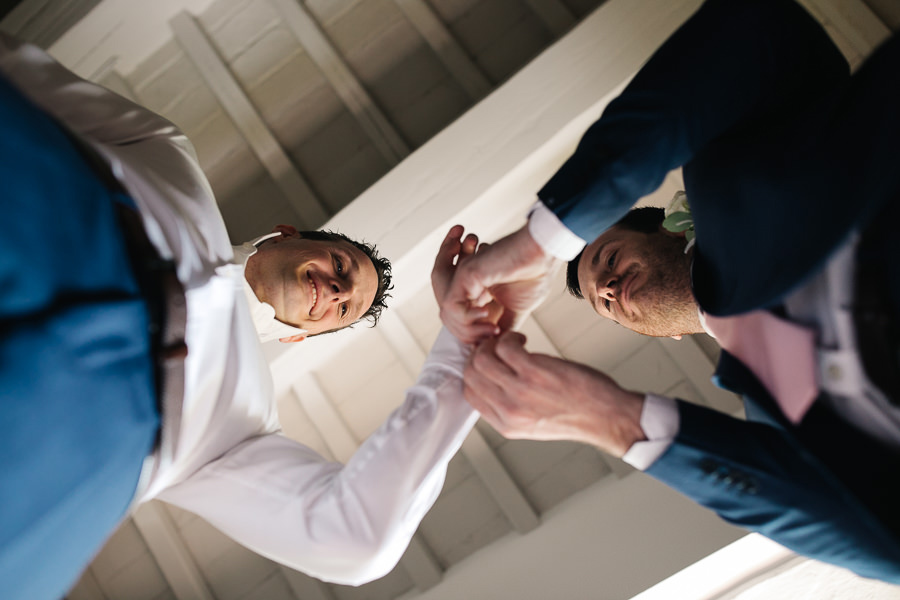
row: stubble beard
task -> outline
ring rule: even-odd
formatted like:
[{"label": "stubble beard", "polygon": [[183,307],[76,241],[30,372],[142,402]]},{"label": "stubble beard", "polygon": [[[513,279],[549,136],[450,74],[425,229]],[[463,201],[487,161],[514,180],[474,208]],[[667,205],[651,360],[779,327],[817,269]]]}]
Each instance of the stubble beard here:
[{"label": "stubble beard", "polygon": [[648,274],[648,278],[641,291],[642,320],[633,324],[632,330],[649,336],[668,337],[696,333],[699,328],[698,310],[691,287],[690,271],[691,267],[691,257],[684,252],[685,242],[682,237],[662,236],[645,257]]}]

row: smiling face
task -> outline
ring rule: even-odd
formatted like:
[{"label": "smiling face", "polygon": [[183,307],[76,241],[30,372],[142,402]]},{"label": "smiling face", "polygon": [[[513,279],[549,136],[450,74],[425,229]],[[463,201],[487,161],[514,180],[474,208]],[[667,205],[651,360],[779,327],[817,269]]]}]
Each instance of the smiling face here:
[{"label": "smiling face", "polygon": [[248,282],[259,300],[272,306],[279,321],[307,330],[309,336],[349,326],[362,317],[373,303],[378,285],[378,277],[372,261],[360,250],[351,244],[341,240],[312,240],[303,238],[292,226],[279,226],[274,229],[283,235],[266,241],[248,261],[245,273]]},{"label": "smiling face", "polygon": [[585,248],[578,265],[577,275],[581,291],[597,313],[639,333],[654,336],[675,336],[702,331],[697,314],[697,306],[690,287],[690,258],[684,254],[685,241],[682,237],[661,231],[647,234],[615,225]]}]

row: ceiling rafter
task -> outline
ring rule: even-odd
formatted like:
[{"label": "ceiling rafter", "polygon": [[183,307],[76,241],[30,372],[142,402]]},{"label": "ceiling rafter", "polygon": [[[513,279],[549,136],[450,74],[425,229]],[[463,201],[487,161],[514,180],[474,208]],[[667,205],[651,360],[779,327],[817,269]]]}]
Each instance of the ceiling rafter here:
[{"label": "ceiling rafter", "polygon": [[270,174],[301,222],[306,227],[316,229],[328,219],[328,213],[275,137],[193,16],[183,10],[169,21],[175,38],[251,148],[265,169]]},{"label": "ceiling rafter", "polygon": [[290,29],[309,56],[317,66],[385,160],[391,165],[399,164],[410,152],[408,145],[371,97],[328,38],[315,18],[299,0],[270,0],[284,19],[286,26]]}]

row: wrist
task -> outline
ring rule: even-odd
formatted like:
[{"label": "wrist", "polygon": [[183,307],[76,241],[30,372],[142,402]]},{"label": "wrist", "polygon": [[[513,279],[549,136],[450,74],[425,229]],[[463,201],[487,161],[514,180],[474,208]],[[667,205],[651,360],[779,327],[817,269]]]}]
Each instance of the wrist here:
[{"label": "wrist", "polygon": [[606,410],[597,415],[597,422],[592,429],[595,434],[588,441],[602,450],[618,458],[622,458],[628,451],[634,443],[648,440],[641,426],[641,416],[645,399],[645,395],[618,388],[613,394],[609,406],[611,410]]}]

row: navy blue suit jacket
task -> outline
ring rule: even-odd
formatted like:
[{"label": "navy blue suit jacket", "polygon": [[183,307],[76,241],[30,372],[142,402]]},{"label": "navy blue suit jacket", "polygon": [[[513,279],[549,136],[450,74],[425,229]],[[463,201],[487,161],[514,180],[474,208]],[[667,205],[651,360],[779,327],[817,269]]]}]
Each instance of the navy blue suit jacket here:
[{"label": "navy blue suit jacket", "polygon": [[[697,234],[692,283],[699,306],[713,315],[727,315],[778,305],[784,296],[818,270],[850,233],[893,211],[900,197],[895,145],[900,136],[899,43],[889,41],[852,79],[846,62],[817,23],[790,0],[710,0],[665,43],[583,137],[576,152],[538,194],[542,201],[581,238],[591,241],[628,211],[635,201],[658,187],[669,170],[682,165]],[[767,392],[741,363],[724,352],[716,375],[720,384],[743,395],[750,423],[680,401],[681,429],[673,446],[646,471],[736,524],[758,531],[797,552],[849,568],[861,574],[900,583],[900,520],[896,516],[900,457],[890,454],[816,404],[798,428],[785,422]]]}]

